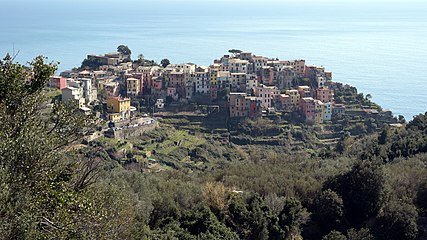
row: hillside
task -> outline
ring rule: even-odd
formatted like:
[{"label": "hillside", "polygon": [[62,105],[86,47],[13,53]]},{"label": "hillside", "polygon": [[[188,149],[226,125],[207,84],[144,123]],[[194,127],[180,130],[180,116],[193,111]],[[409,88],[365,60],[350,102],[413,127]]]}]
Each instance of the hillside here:
[{"label": "hillside", "polygon": [[[93,141],[81,141],[84,136],[103,126],[95,116],[82,114],[75,105],[50,100],[54,94],[45,90],[46,83],[57,67],[38,57],[26,68],[7,57],[0,63],[0,160],[0,239],[381,239],[425,239],[427,228],[426,214],[427,190],[427,114],[417,116],[410,122],[401,126],[385,124],[369,128],[370,121],[358,118],[347,119],[341,134],[329,143],[322,142],[318,126],[290,123],[284,115],[233,123],[219,113],[182,113],[158,115],[159,127],[138,137],[121,140],[101,137]],[[362,130],[352,130],[357,119]]]}]

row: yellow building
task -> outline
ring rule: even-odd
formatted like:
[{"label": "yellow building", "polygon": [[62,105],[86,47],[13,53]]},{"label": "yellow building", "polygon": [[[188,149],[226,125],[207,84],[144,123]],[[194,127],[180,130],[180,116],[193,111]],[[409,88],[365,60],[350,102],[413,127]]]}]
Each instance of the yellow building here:
[{"label": "yellow building", "polygon": [[134,95],[134,96],[138,95],[140,91],[139,80],[135,78],[128,78],[126,81],[127,90],[127,94],[130,95]]},{"label": "yellow building", "polygon": [[300,99],[300,95],[298,91],[299,90],[288,90],[285,92],[287,96],[288,94],[290,98],[289,106],[290,105],[291,110],[295,111],[299,109]]},{"label": "yellow building", "polygon": [[315,100],[315,123],[318,124],[322,124],[324,120],[324,118],[325,106],[323,102],[319,100]]},{"label": "yellow building", "polygon": [[118,113],[112,113],[108,115],[110,121],[116,122],[121,120],[122,119],[120,114]]},{"label": "yellow building", "polygon": [[218,64],[213,64],[215,65],[211,65],[209,69],[210,85],[212,86],[216,86],[217,84],[217,76],[221,66]]},{"label": "yellow building", "polygon": [[111,97],[107,99],[107,109],[109,113],[119,113],[121,112],[130,111],[130,100],[129,98]]},{"label": "yellow building", "polygon": [[107,108],[109,119],[109,120],[113,121],[117,121],[127,119],[130,117],[130,113],[131,109],[130,100],[129,98],[111,97],[107,99]]}]

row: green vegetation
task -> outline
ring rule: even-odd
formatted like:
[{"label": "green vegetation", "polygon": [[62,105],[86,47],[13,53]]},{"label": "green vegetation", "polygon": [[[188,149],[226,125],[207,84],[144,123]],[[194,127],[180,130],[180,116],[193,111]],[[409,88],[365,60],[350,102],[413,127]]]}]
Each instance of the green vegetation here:
[{"label": "green vegetation", "polygon": [[81,69],[100,70],[99,69],[99,67],[103,65],[104,65],[100,59],[84,59],[81,65]]},{"label": "green vegetation", "polygon": [[331,134],[338,133],[337,144],[324,143],[317,126],[307,126],[298,123],[292,115],[277,115],[257,120],[246,120],[240,123],[229,121],[223,113],[192,113],[165,114],[160,120],[160,127],[136,139],[121,140],[100,138],[85,145],[80,144],[82,136],[93,129],[95,121],[78,113],[76,106],[59,103],[50,99],[56,95],[44,89],[46,82],[55,69],[54,64],[45,64],[43,57],[36,58],[29,67],[14,63],[9,56],[0,62],[0,192],[0,239],[349,239],[426,239],[427,195],[427,112],[400,128],[392,128],[378,120],[358,121],[357,130],[353,119],[337,119],[342,122],[336,130],[334,124],[322,126]]},{"label": "green vegetation", "polygon": [[[27,67],[13,63],[10,57],[6,57],[0,64],[0,140],[0,239],[66,239],[120,238],[129,236],[129,231],[123,227],[124,217],[129,217],[127,196],[116,187],[110,187],[103,183],[94,183],[100,171],[96,167],[102,164],[99,160],[91,158],[73,158],[68,149],[75,145],[75,141],[89,131],[93,120],[80,116],[76,107],[55,102],[52,108],[46,110],[43,106],[49,99],[43,90],[47,81],[57,68],[54,64],[45,64],[43,57],[38,57]],[[114,196],[114,202],[109,200]]]},{"label": "green vegetation", "polygon": [[165,68],[169,65],[170,65],[170,63],[169,59],[162,59],[161,62],[161,66]]},{"label": "green vegetation", "polygon": [[119,45],[117,48],[117,52],[122,53],[124,55],[129,56],[131,55],[131,51],[128,46],[123,45]]}]

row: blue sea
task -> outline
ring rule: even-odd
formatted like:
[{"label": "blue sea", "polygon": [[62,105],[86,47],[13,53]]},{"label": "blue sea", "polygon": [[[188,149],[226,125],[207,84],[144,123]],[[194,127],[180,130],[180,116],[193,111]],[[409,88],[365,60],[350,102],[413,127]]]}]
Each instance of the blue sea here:
[{"label": "blue sea", "polygon": [[176,63],[191,62],[208,66],[212,61],[234,48],[250,51],[256,54],[284,59],[306,59],[308,64],[322,65],[334,73],[333,80],[356,86],[360,91],[373,96],[373,100],[396,115],[404,115],[409,121],[415,115],[427,111],[427,13],[427,3],[418,2],[370,3],[365,0],[361,3],[349,2],[334,3],[285,1],[239,1],[174,1],[98,0],[90,1],[18,0],[12,1],[0,0],[0,54],[19,52],[15,60],[24,63],[41,54],[53,61],[60,61],[59,71],[78,66],[87,54],[113,52],[119,44],[129,45],[135,59],[141,52],[148,59],[159,61],[165,57]]}]

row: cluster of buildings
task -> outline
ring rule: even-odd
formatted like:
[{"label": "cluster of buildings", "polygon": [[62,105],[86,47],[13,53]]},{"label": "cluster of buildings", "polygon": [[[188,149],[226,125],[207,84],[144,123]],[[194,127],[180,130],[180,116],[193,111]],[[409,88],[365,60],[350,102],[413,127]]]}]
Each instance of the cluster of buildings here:
[{"label": "cluster of buildings", "polygon": [[[185,102],[197,98],[212,101],[228,95],[230,117],[256,117],[261,115],[265,112],[278,111],[289,112],[298,111],[305,116],[307,122],[314,123],[320,123],[330,120],[334,111],[333,91],[329,88],[332,78],[332,73],[327,71],[322,67],[305,65],[305,60],[295,60],[291,61],[274,59],[254,55],[250,53],[243,52],[230,55],[226,55],[216,60],[209,66],[198,66],[192,63],[180,64],[171,64],[165,67],[155,66],[141,66],[133,62],[122,61],[130,56],[114,53],[102,55],[88,55],[87,59],[94,60],[102,63],[98,71],[75,71],[63,72],[60,77],[52,77],[51,85],[60,88],[62,92],[63,101],[74,100],[82,107],[88,107],[101,99],[101,95],[106,98],[110,121],[116,121],[127,118],[134,109],[130,106],[130,97],[141,97],[150,95],[157,99],[156,107],[163,107],[165,99],[169,98],[175,101]],[[302,79],[308,80],[311,86],[301,86],[297,83]],[[338,110],[343,111],[342,107],[338,106]]]},{"label": "cluster of buildings", "polygon": [[131,106],[130,98],[124,97],[120,94],[121,84],[120,79],[127,70],[132,68],[132,62],[124,62],[130,56],[119,53],[109,53],[104,55],[88,55],[87,59],[98,62],[106,65],[101,65],[98,70],[94,71],[90,70],[74,71],[64,71],[58,76],[53,76],[47,84],[51,87],[60,89],[62,93],[61,97],[63,102],[67,102],[72,101],[76,103],[82,111],[86,112],[90,111],[93,106],[105,103],[107,112],[106,117],[109,120],[114,122],[129,119],[132,113],[137,109]]}]

